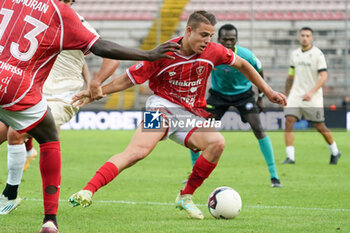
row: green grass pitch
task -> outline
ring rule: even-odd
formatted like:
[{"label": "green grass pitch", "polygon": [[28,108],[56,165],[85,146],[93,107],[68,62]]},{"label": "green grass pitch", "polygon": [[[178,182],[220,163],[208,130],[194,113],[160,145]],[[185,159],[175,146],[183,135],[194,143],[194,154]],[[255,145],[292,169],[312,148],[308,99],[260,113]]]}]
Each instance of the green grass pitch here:
[{"label": "green grass pitch", "polygon": [[[191,169],[189,150],[169,140],[160,143],[147,158],[121,173],[113,182],[99,190],[94,197],[92,206],[84,209],[80,207],[72,208],[67,201],[70,195],[82,189],[95,172],[110,156],[123,150],[133,135],[133,131],[61,131],[62,160],[62,178],[58,219],[60,233],[131,232],[197,232],[309,232],[350,232],[350,132],[334,132],[333,135],[343,155],[336,166],[329,165],[329,149],[320,134],[313,132],[299,132],[295,135],[296,165],[283,165],[279,163],[285,159],[283,132],[268,132],[274,147],[277,167],[283,188],[270,188],[270,178],[263,157],[260,152],[257,141],[251,132],[224,132],[226,147],[218,166],[211,175],[195,193],[194,200],[205,215],[204,221],[188,219],[186,213],[175,209],[174,201],[178,191],[184,186],[180,183],[188,176]],[[24,174],[19,192],[23,200],[21,206],[7,216],[0,216],[0,232],[9,233],[18,233],[39,232],[43,214],[41,181],[37,157]],[[209,194],[218,186],[231,186],[240,193],[243,203],[242,212],[235,220],[218,220],[211,217],[206,205]],[[6,143],[0,147],[0,191],[4,188],[7,179],[6,156]]]}]

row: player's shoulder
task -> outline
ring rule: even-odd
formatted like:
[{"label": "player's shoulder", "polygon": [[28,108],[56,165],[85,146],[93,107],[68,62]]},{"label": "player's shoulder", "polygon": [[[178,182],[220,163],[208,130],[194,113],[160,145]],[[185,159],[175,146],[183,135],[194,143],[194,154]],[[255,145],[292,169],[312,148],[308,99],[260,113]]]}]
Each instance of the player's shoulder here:
[{"label": "player's shoulder", "polygon": [[290,53],[290,56],[293,57],[295,57],[302,53],[302,52],[301,48],[295,48],[297,49],[293,49]]},{"label": "player's shoulder", "polygon": [[69,6],[60,2],[54,1],[56,6],[56,10],[61,16],[64,22],[65,18],[73,18],[71,17],[78,18],[80,21],[79,17],[75,11]]},{"label": "player's shoulder", "polygon": [[323,55],[323,53],[321,49],[315,46],[312,47],[312,52],[316,54]]},{"label": "player's shoulder", "polygon": [[206,48],[206,50],[210,50],[219,49],[225,48],[224,46],[218,43],[214,42],[209,42],[209,43]]},{"label": "player's shoulder", "polygon": [[231,50],[220,44],[215,42],[210,42],[207,46],[202,54],[203,56],[207,56],[211,57],[218,54],[229,54],[227,55],[232,56],[233,53],[232,50]]},{"label": "player's shoulder", "polygon": [[254,56],[253,52],[247,48],[237,45],[235,45],[236,49],[236,54],[241,57],[245,59],[249,59]]},{"label": "player's shoulder", "polygon": [[174,38],[170,40],[169,41],[181,44],[181,42],[183,38],[184,37],[178,37]]}]

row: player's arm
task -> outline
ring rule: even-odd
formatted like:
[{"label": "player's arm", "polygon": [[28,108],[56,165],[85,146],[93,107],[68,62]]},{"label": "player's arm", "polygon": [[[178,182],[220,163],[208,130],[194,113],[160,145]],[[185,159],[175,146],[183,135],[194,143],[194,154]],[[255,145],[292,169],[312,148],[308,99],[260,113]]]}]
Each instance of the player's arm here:
[{"label": "player's arm", "polygon": [[82,69],[82,75],[87,89],[89,88],[90,76],[90,74],[88,66],[84,58],[84,61]]},{"label": "player's arm", "polygon": [[314,93],[316,93],[318,89],[320,89],[324,85],[328,78],[328,74],[326,70],[323,70],[319,72],[319,78],[315,85],[309,92],[305,93],[303,97],[303,101],[310,101]]},{"label": "player's arm", "polygon": [[295,70],[294,67],[290,67],[288,73],[287,80],[286,78],[285,91],[285,95],[288,96],[292,87],[294,79]]},{"label": "player's arm", "polygon": [[168,52],[173,52],[177,51],[181,46],[177,43],[168,41],[160,45],[154,49],[149,51],[139,50],[141,49],[127,48],[122,46],[116,43],[102,39],[99,39],[89,50],[96,55],[106,58],[114,59],[119,60],[139,60],[152,61],[157,60],[162,58],[166,58],[175,59],[171,56],[164,53]]},{"label": "player's arm", "polygon": [[[266,95],[259,89],[258,88],[258,92],[257,105],[260,113],[261,112],[263,111],[263,97]],[[260,76],[264,79],[264,74],[262,69],[258,72]]]},{"label": "player's arm", "polygon": [[90,92],[92,100],[97,100],[102,98],[106,96],[102,92],[101,84],[114,73],[120,64],[120,61],[118,60],[106,59],[106,57],[103,61],[99,71],[97,75],[91,80],[90,87]]},{"label": "player's arm", "polygon": [[[108,94],[122,91],[134,85],[126,73],[121,74],[121,75],[114,79],[109,83],[102,86],[102,93],[104,97]],[[94,100],[91,98],[91,94],[89,90],[84,90],[73,96],[71,104],[72,104],[76,107],[80,108],[92,102]]]},{"label": "player's arm", "polygon": [[119,76],[109,83],[105,85],[102,86],[102,90],[104,95],[110,94],[112,93],[119,92],[125,90],[130,87],[134,86],[133,82],[130,79],[128,75],[125,72]]},{"label": "player's arm", "polygon": [[237,69],[250,81],[254,84],[263,92],[264,92],[267,97],[271,102],[276,103],[283,105],[286,105],[286,97],[281,93],[274,91],[264,80],[254,68],[247,61],[243,59],[238,56],[236,56],[236,60],[234,64],[233,63],[233,67]]}]

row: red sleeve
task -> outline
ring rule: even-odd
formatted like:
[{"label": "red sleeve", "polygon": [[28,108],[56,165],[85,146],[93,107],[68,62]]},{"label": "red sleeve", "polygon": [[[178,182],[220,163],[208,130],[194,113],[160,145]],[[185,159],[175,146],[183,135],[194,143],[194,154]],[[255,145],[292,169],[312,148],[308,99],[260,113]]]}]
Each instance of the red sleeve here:
[{"label": "red sleeve", "polygon": [[158,61],[148,62],[150,61],[141,61],[127,69],[126,72],[130,79],[134,84],[141,84],[159,73],[159,67],[161,67],[161,66]]},{"label": "red sleeve", "polygon": [[216,43],[211,43],[212,48],[211,50],[213,54],[210,56],[214,58],[214,66],[225,64],[226,65],[230,65],[230,66],[234,64],[236,60],[236,56],[234,52],[230,49],[227,48],[220,44]]},{"label": "red sleeve", "polygon": [[62,50],[80,50],[86,54],[93,45],[100,38],[91,32],[84,26],[79,18],[75,12],[70,7],[63,5],[61,12],[63,24],[62,28],[63,32],[63,39]]}]

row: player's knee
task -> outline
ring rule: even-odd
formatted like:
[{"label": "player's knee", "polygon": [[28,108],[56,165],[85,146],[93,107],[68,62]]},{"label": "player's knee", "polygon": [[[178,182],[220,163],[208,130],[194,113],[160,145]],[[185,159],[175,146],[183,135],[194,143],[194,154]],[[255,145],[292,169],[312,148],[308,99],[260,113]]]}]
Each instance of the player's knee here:
[{"label": "player's knee", "polygon": [[213,150],[215,151],[215,154],[217,154],[221,155],[224,150],[225,146],[225,141],[224,137],[220,134],[220,136],[216,137],[214,141],[211,143],[212,149]]},{"label": "player's knee", "polygon": [[287,117],[285,122],[286,130],[288,128],[292,128],[295,122],[295,120],[293,118]]},{"label": "player's knee", "polygon": [[13,130],[10,130],[8,134],[8,144],[11,145],[18,145],[23,144],[25,140],[27,137],[27,135],[25,134],[20,134]]}]

